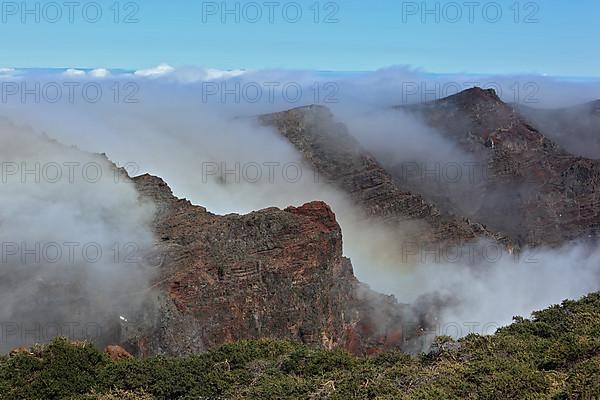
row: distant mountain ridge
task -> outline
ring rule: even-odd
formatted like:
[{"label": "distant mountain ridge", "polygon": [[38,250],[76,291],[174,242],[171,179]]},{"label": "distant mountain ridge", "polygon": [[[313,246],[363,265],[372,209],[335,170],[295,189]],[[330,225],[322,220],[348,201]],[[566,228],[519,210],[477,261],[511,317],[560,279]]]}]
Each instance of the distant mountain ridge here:
[{"label": "distant mountain ridge", "polygon": [[302,155],[307,163],[330,184],[346,193],[367,216],[381,220],[401,230],[406,230],[411,222],[419,225],[411,232],[413,237],[424,243],[447,243],[458,244],[474,241],[484,238],[495,240],[510,245],[511,241],[501,234],[488,231],[482,225],[471,222],[463,218],[443,213],[434,205],[426,200],[419,194],[404,189],[379,163],[375,158],[364,149],[343,124],[336,122],[333,115],[325,106],[308,106],[277,113],[259,116],[260,121],[264,124],[275,127],[281,135],[288,139]]},{"label": "distant mountain ridge", "polygon": [[600,178],[600,162],[572,155],[542,132],[535,128],[513,107],[501,101],[494,91],[474,88],[444,99],[396,108],[417,114],[429,125],[435,128],[470,154],[489,166],[494,178],[471,186],[472,195],[481,198],[481,208],[473,211],[472,218],[494,229],[506,232],[517,241],[533,245],[557,245],[566,241],[581,238],[597,237],[600,226],[600,204],[598,197]]}]

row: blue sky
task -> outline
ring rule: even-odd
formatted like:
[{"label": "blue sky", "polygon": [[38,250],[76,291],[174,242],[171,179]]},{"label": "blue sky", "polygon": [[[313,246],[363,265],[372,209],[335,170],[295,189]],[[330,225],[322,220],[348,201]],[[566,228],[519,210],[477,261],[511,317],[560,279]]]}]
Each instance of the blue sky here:
[{"label": "blue sky", "polygon": [[[2,2],[0,67],[145,68],[165,63],[175,66],[195,65],[225,69],[250,69],[273,68],[331,70],[372,70],[391,65],[408,65],[439,73],[540,73],[565,76],[600,76],[600,55],[598,51],[600,2],[596,0],[561,1],[557,0],[480,2],[470,10],[463,2],[406,2],[397,0],[355,1],[282,1],[270,8],[262,0],[254,3],[258,8],[239,1],[238,11],[224,16],[224,3],[229,10],[235,10],[236,2],[206,2],[189,0],[122,2],[98,1],[103,16],[96,17],[97,7],[84,0],[70,9],[60,1],[44,8],[44,1],[36,11],[34,1],[25,2],[29,12],[18,2]],[[423,4],[432,11],[438,3],[438,10],[423,16]],[[303,15],[296,18],[297,4]],[[503,16],[497,17],[498,4]],[[131,23],[123,23],[128,15]],[[263,17],[256,18],[259,9]]]}]

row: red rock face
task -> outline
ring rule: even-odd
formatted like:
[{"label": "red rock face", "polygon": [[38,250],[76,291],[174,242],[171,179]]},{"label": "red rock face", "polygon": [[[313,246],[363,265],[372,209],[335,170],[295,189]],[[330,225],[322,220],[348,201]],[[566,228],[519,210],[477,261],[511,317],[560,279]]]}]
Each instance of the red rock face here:
[{"label": "red rock face", "polygon": [[165,257],[157,287],[162,288],[161,310],[150,331],[135,339],[136,350],[143,355],[159,353],[181,354],[199,352],[223,343],[243,339],[269,338],[288,339],[326,348],[343,347],[357,354],[368,353],[372,347],[400,347],[401,341],[380,340],[391,327],[396,335],[400,327],[404,308],[390,298],[379,295],[362,286],[354,277],[350,261],[342,257],[342,233],[331,209],[324,202],[314,202],[281,210],[272,208],[243,215],[218,216],[173,196],[167,185],[159,178],[146,175],[134,179],[139,192],[157,204],[155,231],[160,240],[156,247]]}]

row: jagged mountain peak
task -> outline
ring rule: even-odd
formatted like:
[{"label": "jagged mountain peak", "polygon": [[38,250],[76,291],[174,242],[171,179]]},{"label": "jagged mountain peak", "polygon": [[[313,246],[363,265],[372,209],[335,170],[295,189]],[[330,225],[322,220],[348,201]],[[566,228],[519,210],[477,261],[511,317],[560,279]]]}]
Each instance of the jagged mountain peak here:
[{"label": "jagged mountain peak", "polygon": [[473,87],[460,92],[442,99],[440,100],[445,101],[458,103],[462,102],[464,103],[477,102],[494,102],[503,103],[497,94],[495,90],[491,88],[487,89],[484,89],[480,87]]},{"label": "jagged mountain peak", "polygon": [[[523,115],[536,110],[518,105],[503,103],[493,90],[473,88],[440,100],[403,107],[404,111],[413,112],[426,124],[436,129],[441,135],[455,143],[467,154],[481,165],[486,177],[479,185],[468,185],[471,197],[483,199],[481,208],[473,211],[472,217],[495,230],[507,232],[514,238],[529,244],[558,244],[581,237],[595,236],[599,222],[594,190],[598,183],[599,162],[571,155],[557,142],[545,135],[545,125],[532,123],[536,120]],[[548,110],[542,115],[548,120]]]}]

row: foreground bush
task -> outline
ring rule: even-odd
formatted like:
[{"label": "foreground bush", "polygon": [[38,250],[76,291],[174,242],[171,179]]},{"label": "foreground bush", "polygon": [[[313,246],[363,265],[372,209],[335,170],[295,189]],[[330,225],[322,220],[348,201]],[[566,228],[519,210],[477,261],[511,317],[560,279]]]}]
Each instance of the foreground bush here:
[{"label": "foreground bush", "polygon": [[283,341],[243,341],[222,346],[206,354],[183,358],[158,357],[114,362],[89,344],[73,344],[63,339],[56,339],[51,344],[31,349],[31,354],[24,353],[0,359],[0,399],[142,400],[159,399],[469,399],[598,399],[600,395],[600,293],[594,293],[578,301],[567,301],[534,314],[531,320],[516,318],[513,324],[500,330],[493,336],[470,335],[456,343],[447,337],[439,338],[432,353],[415,357],[399,353],[386,353],[364,358],[354,357],[343,352],[312,349],[302,345]]}]

